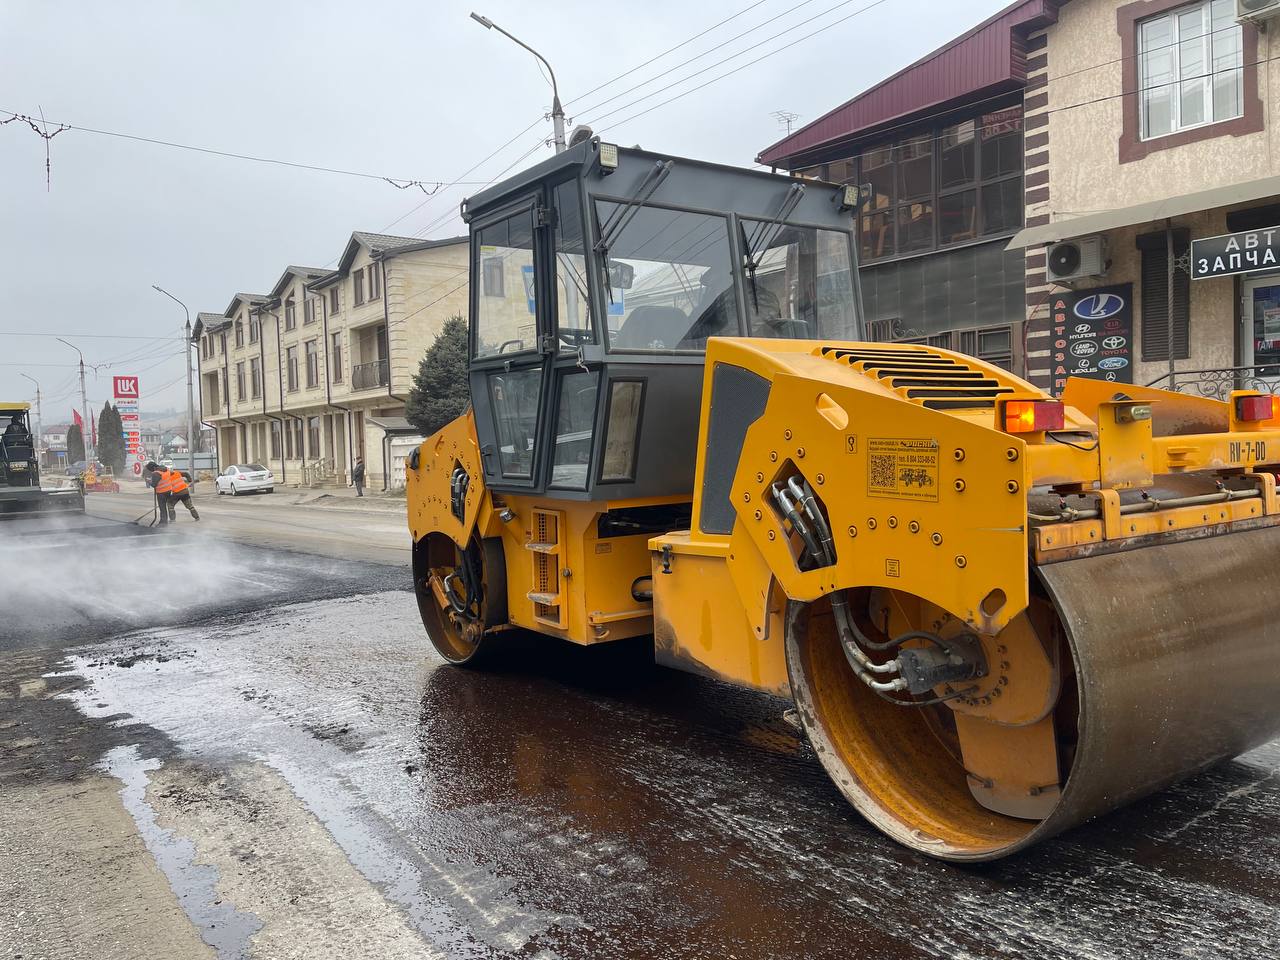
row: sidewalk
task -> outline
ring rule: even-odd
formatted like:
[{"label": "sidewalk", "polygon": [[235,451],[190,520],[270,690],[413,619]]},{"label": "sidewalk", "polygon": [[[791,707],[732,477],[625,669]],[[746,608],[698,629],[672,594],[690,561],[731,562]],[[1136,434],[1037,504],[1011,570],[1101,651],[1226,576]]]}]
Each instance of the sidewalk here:
[{"label": "sidewalk", "polygon": [[[295,487],[278,484],[272,494],[251,494],[236,499],[246,505],[256,504],[290,505],[320,508],[405,513],[406,499],[403,492],[387,493],[366,489],[363,497],[357,498],[353,487],[331,488],[315,488]],[[217,496],[213,480],[194,484],[192,497],[198,502],[230,498]],[[120,495],[150,498],[153,492],[140,482],[127,481],[120,483]],[[90,497],[104,495],[90,493]]]}]

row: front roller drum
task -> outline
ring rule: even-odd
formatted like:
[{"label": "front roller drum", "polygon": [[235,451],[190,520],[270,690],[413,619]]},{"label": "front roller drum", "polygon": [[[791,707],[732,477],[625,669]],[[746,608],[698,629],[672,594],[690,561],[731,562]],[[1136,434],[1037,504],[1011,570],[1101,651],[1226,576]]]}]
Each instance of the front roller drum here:
[{"label": "front roller drum", "polygon": [[501,634],[507,625],[505,561],[500,539],[473,537],[464,551],[444,534],[434,533],[421,538],[413,547],[413,572],[415,593],[426,632],[437,652],[450,663],[475,667],[493,665],[503,645]]},{"label": "front roller drum", "polygon": [[[1011,630],[1033,631],[1057,665],[1053,701],[1041,719],[1032,712],[1014,723],[976,723],[982,699],[914,707],[889,703],[852,675],[824,599],[788,616],[786,651],[793,695],[817,756],[842,793],[875,826],[907,847],[947,861],[995,860],[1280,736],[1280,627],[1267,600],[1280,590],[1280,531],[1268,528],[1051,563],[1033,569],[1040,586],[1031,608],[997,636],[981,638],[993,652]],[[993,793],[976,759],[1014,771],[1032,761],[1043,768],[1006,794]],[[1004,697],[1017,696],[1012,675]],[[938,621],[914,625],[935,630]]]}]

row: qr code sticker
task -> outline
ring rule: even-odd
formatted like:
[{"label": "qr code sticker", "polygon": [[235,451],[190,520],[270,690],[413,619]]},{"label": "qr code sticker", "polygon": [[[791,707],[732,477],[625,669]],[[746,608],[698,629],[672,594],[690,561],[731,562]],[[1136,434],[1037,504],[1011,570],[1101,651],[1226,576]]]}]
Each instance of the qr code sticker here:
[{"label": "qr code sticker", "polygon": [[871,455],[870,460],[870,486],[878,488],[887,488],[892,489],[896,487],[896,458],[892,455]]}]

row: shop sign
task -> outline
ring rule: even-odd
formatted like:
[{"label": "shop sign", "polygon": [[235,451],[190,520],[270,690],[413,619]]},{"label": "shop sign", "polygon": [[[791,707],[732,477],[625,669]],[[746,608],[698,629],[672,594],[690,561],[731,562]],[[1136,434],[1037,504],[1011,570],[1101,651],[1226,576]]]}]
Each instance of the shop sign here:
[{"label": "shop sign", "polygon": [[1133,340],[1132,283],[1069,292],[1055,296],[1052,303],[1052,325],[1055,393],[1061,393],[1068,377],[1075,376],[1124,383],[1133,383]]},{"label": "shop sign", "polygon": [[1193,240],[1191,246],[1191,278],[1197,280],[1280,268],[1280,226]]}]

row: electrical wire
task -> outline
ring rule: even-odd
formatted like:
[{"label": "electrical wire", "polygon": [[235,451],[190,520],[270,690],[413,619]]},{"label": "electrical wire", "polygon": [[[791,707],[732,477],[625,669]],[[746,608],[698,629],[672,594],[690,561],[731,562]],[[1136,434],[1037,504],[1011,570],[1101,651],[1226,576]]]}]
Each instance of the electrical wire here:
[{"label": "electrical wire", "polygon": [[584,92],[573,99],[565,102],[566,106],[576,102],[661,59],[676,50],[681,48],[763,4],[769,0],[756,0],[758,1],[673,46],[638,65]]},{"label": "electrical wire", "polygon": [[[193,145],[157,138],[83,126],[62,121],[48,121],[68,130],[184,150],[233,159],[283,166],[291,168],[383,181],[400,181],[394,185],[438,184],[443,186],[446,181],[439,181],[400,177],[396,177],[331,167],[316,164],[265,157]],[[0,108],[0,113],[8,114],[12,118],[30,119],[24,114],[5,108]],[[456,185],[464,181],[453,181],[449,185]]]}]

